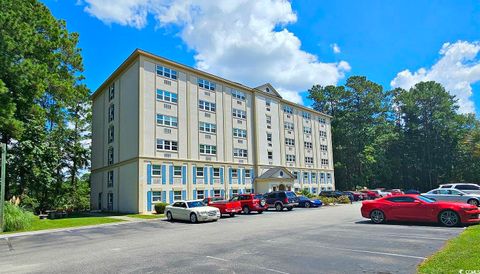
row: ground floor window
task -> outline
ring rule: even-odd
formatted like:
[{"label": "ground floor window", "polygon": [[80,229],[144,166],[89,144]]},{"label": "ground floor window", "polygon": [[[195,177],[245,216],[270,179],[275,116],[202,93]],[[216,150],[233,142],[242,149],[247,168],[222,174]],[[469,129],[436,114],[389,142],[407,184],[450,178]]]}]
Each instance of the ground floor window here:
[{"label": "ground floor window", "polygon": [[219,190],[214,190],[214,197],[220,197],[221,195],[221,191]]},{"label": "ground floor window", "polygon": [[197,167],[196,172],[196,177],[204,177],[204,172],[203,167]]},{"label": "ground floor window", "polygon": [[181,177],[182,175],[182,166],[174,166],[174,176],[177,177]]},{"label": "ground floor window", "polygon": [[309,188],[304,188],[304,191],[310,192]]},{"label": "ground floor window", "polygon": [[152,202],[154,203],[158,203],[162,201],[161,192],[162,191],[152,191]]},{"label": "ground floor window", "polygon": [[205,197],[204,190],[197,190],[197,199],[204,199]]},{"label": "ground floor window", "polygon": [[317,194],[317,188],[312,188],[312,192],[313,194]]},{"label": "ground floor window", "polygon": [[294,191],[298,193],[300,190],[299,188],[294,188]]},{"label": "ground floor window", "polygon": [[113,211],[113,193],[108,193],[107,198],[107,210],[109,211]]},{"label": "ground floor window", "polygon": [[249,194],[253,192],[252,189],[245,189],[245,193]]},{"label": "ground floor window", "polygon": [[98,195],[98,209],[101,210],[102,210],[102,193],[101,191]]},{"label": "ground floor window", "polygon": [[182,196],[181,191],[174,191],[174,201],[181,200],[182,200]]},{"label": "ground floor window", "polygon": [[232,193],[233,195],[237,195],[238,193],[238,189],[232,189]]}]

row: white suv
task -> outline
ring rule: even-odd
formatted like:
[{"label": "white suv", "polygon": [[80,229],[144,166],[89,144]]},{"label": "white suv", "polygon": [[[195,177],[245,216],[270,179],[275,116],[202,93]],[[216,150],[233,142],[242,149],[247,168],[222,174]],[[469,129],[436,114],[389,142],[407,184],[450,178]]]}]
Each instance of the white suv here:
[{"label": "white suv", "polygon": [[452,184],[443,184],[438,187],[441,189],[454,189],[459,190],[466,193],[476,194],[480,194],[480,186],[476,184],[464,183],[456,183]]}]

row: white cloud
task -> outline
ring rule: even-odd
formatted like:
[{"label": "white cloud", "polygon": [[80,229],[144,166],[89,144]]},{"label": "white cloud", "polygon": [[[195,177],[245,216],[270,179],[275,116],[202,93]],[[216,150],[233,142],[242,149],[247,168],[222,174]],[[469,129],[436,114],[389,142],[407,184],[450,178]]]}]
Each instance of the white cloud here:
[{"label": "white cloud", "polygon": [[473,92],[472,85],[480,80],[480,62],[478,55],[480,48],[480,42],[459,41],[455,43],[444,43],[439,53],[442,57],[430,68],[421,68],[412,73],[409,69],[399,72],[391,82],[391,87],[401,87],[407,89],[419,82],[432,80],[440,83],[453,95],[457,97],[460,108],[460,112],[465,113],[470,113],[475,111],[474,103],[471,98]]},{"label": "white cloud", "polygon": [[335,43],[331,44],[330,47],[331,47],[333,52],[336,54],[341,53],[341,50],[339,46]]},{"label": "white cloud", "polygon": [[157,22],[157,26],[161,28],[170,25],[176,25],[181,27],[180,36],[187,46],[195,51],[196,66],[200,69],[252,86],[270,82],[286,98],[301,103],[300,91],[305,91],[314,84],[336,84],[350,68],[348,62],[326,63],[322,62],[314,55],[302,50],[299,38],[285,28],[286,24],[296,23],[297,17],[288,0],[238,0],[222,1],[200,0],[171,1],[157,0],[85,0],[87,12],[106,23],[116,23],[141,28],[146,25],[148,13],[153,15]]}]

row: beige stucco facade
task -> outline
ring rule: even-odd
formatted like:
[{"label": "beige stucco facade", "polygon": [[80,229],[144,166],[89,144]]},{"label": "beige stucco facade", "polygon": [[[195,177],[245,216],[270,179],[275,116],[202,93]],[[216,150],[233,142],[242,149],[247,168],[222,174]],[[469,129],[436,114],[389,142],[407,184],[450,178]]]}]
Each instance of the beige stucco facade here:
[{"label": "beige stucco facade", "polygon": [[[277,189],[281,185],[293,190],[307,189],[316,193],[323,189],[334,189],[334,178],[331,143],[330,117],[305,107],[284,100],[270,84],[252,88],[185,66],[137,49],[100,87],[93,95],[91,203],[92,209],[146,213],[152,211],[154,203],[161,201],[169,203],[178,199],[194,199],[216,195],[229,197],[237,193],[253,192],[265,192]],[[269,170],[278,167],[285,167],[290,179],[276,175],[269,178],[256,179]]]}]

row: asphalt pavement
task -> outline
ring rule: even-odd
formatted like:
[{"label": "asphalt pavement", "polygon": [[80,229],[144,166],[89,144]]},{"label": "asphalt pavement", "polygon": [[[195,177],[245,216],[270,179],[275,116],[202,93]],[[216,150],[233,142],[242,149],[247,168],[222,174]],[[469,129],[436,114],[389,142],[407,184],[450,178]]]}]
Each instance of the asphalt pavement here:
[{"label": "asphalt pavement", "polygon": [[284,273],[415,273],[417,265],[444,245],[447,240],[459,234],[464,228],[447,228],[435,225],[406,224],[402,223],[375,225],[360,216],[360,203],[350,205],[342,205],[312,209],[295,209],[290,212],[266,212],[262,214],[241,215],[231,218],[226,216],[217,222],[196,224],[158,220],[146,222],[124,223],[116,225],[0,239],[0,273]]}]

